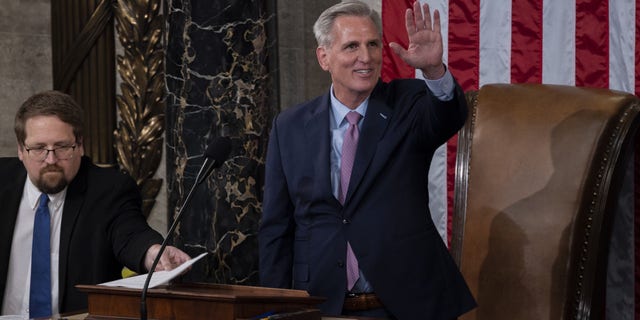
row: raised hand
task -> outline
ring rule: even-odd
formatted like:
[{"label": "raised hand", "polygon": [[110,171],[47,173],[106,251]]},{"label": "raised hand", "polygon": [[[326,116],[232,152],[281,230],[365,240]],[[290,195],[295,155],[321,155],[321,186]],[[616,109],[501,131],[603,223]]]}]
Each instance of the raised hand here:
[{"label": "raised hand", "polygon": [[446,72],[442,61],[443,49],[443,45],[440,22],[440,15],[438,10],[434,10],[433,21],[431,16],[430,9],[427,3],[421,9],[420,4],[417,0],[413,5],[413,9],[407,9],[405,15],[405,21],[409,42],[408,48],[403,48],[400,44],[393,42],[389,44],[396,54],[409,65],[417,69],[421,69],[425,77],[432,79],[440,78]]}]

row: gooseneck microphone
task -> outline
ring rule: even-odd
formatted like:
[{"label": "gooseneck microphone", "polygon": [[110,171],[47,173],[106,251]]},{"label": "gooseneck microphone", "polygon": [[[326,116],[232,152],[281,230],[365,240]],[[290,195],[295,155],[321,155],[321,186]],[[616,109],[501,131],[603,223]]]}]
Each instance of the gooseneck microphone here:
[{"label": "gooseneck microphone", "polygon": [[177,215],[168,231],[167,236],[162,243],[160,248],[147,275],[141,294],[140,319],[147,320],[146,296],[152,275],[159,261],[161,256],[165,249],[170,235],[172,235],[184,212],[184,210],[189,203],[197,186],[203,182],[212,172],[216,168],[221,166],[224,161],[228,158],[231,150],[231,140],[227,137],[219,137],[211,142],[208,146],[204,154],[205,159],[196,177],[195,183],[192,186],[179,210]]}]

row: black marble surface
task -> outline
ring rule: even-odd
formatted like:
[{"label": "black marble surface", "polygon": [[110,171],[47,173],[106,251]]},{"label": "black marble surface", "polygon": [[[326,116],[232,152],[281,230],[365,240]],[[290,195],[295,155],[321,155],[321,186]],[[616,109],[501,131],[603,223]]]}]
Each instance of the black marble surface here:
[{"label": "black marble surface", "polygon": [[268,132],[273,117],[277,111],[277,94],[275,17],[275,0],[165,0],[166,28],[166,80],[167,88],[166,139],[168,206],[168,222],[172,223],[189,191],[204,160],[202,156],[208,144],[218,136],[229,136],[233,140],[230,158],[201,185],[196,187],[194,194],[172,239],[172,243],[194,256],[207,250],[210,254],[183,277],[188,281],[254,285],[258,283],[257,227],[260,216],[264,165]]}]

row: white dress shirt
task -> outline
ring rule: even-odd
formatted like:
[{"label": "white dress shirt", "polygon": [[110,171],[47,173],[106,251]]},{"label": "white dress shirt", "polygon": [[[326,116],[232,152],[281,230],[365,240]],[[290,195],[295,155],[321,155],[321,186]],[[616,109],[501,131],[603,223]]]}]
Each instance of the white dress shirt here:
[{"label": "white dress shirt", "polygon": [[[24,319],[29,319],[29,294],[31,270],[31,258],[34,218],[41,192],[27,177],[24,187],[13,235],[7,279],[2,309],[2,315],[21,315]],[[56,194],[48,195],[50,200],[48,204],[51,216],[51,277],[52,311],[54,315],[59,313],[59,289],[58,269],[60,233],[63,207],[66,194],[66,189]]]}]

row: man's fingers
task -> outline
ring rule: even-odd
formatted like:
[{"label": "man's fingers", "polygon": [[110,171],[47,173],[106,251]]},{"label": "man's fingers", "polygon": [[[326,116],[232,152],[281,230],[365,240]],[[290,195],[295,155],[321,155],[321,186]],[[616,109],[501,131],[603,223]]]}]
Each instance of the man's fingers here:
[{"label": "man's fingers", "polygon": [[405,12],[405,22],[407,33],[410,35],[416,32],[417,31],[416,28],[415,22],[413,16],[413,12],[411,9],[407,9]]},{"label": "man's fingers", "polygon": [[436,32],[441,32],[440,19],[440,15],[438,9],[434,10],[433,16],[431,15],[430,8],[429,4],[425,3],[421,8],[420,1],[415,1],[413,5],[413,9],[407,9],[405,12],[405,21],[407,32],[410,37],[415,33],[424,30],[432,30]]},{"label": "man's fingers", "polygon": [[394,42],[390,42],[389,45],[394,52],[395,54],[404,59],[404,57],[406,50],[399,44]]},{"label": "man's fingers", "polygon": [[[154,271],[170,270],[175,268],[182,264],[190,259],[190,256],[181,250],[175,247],[171,246],[167,246],[162,254]],[[154,260],[160,249],[160,245],[156,244],[150,247],[147,252],[145,258],[145,267],[149,270],[152,266]]]},{"label": "man's fingers", "polygon": [[418,31],[422,30],[427,29],[427,25],[425,24],[425,20],[420,6],[420,2],[419,1],[415,1],[413,5],[413,20],[415,20],[415,30]]},{"label": "man's fingers", "polygon": [[433,19],[433,31],[439,34],[441,33],[440,16],[438,9],[434,10]]},{"label": "man's fingers", "polygon": [[417,9],[423,17],[424,30],[432,30],[432,24],[430,10],[429,6],[426,2],[421,9],[420,5],[418,1],[416,1],[416,5]]},{"label": "man's fingers", "polygon": [[168,246],[165,250],[160,260],[162,264],[163,270],[169,270],[173,269],[177,267],[183,263],[189,260],[191,258],[187,254],[178,249],[174,247]]}]

